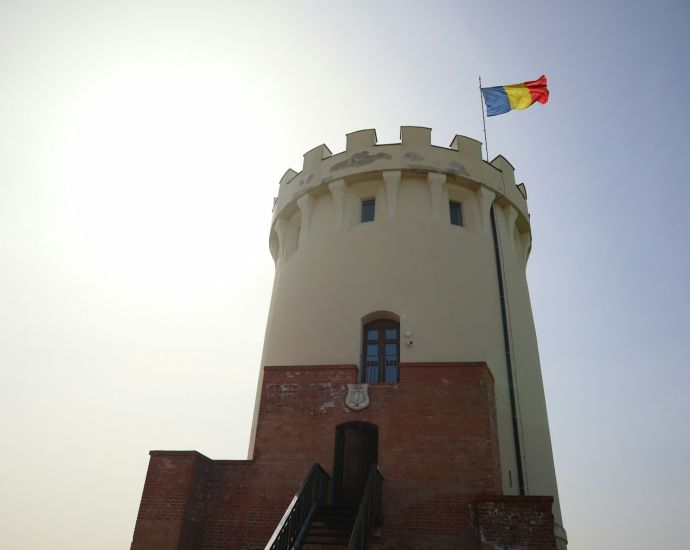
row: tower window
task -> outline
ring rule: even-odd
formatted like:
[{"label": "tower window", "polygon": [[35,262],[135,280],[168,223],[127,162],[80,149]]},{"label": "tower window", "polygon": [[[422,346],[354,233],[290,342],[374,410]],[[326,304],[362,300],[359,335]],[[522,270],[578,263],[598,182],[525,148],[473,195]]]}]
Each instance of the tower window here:
[{"label": "tower window", "polygon": [[398,371],[400,332],[398,322],[386,319],[380,319],[364,325],[363,340],[363,351],[362,362],[364,373],[364,382],[369,383],[383,382],[392,383],[398,382]]},{"label": "tower window", "polygon": [[451,201],[449,202],[450,212],[450,221],[452,225],[463,226],[462,214],[461,203]]},{"label": "tower window", "polygon": [[362,200],[362,208],[361,221],[362,223],[367,222],[374,221],[375,215],[375,199]]}]

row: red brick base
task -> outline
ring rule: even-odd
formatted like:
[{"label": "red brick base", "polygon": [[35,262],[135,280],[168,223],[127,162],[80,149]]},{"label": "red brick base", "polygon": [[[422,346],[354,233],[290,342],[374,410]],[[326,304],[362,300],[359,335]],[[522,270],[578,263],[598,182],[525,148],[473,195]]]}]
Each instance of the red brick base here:
[{"label": "red brick base", "polygon": [[194,451],[152,451],[131,550],[218,550],[263,549],[314,461],[319,463],[332,475],[336,426],[355,420],[378,426],[378,464],[385,478],[383,490],[384,519],[380,539],[381,549],[425,548],[483,550],[492,548],[555,549],[550,497],[502,497],[501,478],[492,377],[486,363],[439,363],[431,364],[401,364],[398,384],[371,384],[369,392],[371,405],[358,413],[346,407],[347,383],[356,383],[357,368],[353,365],[293,367],[265,367],[253,461],[213,461]]},{"label": "red brick base", "polygon": [[552,512],[553,497],[541,496],[512,496],[482,495],[476,500],[477,519],[481,541],[481,550],[521,550],[527,548],[531,550],[557,550],[556,541],[554,534],[554,518]]}]

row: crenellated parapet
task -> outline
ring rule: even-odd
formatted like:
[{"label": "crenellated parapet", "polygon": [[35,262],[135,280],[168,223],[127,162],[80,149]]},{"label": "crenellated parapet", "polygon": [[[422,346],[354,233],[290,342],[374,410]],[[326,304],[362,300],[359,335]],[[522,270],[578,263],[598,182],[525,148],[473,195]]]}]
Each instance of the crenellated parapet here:
[{"label": "crenellated parapet", "polygon": [[404,126],[401,130],[401,143],[387,144],[378,144],[375,129],[363,130],[347,134],[346,150],[334,155],[326,145],[321,145],[305,153],[301,173],[289,169],[280,180],[280,187],[273,214],[273,225],[280,218],[289,218],[299,207],[297,202],[306,203],[304,196],[321,194],[330,190],[337,201],[338,188],[380,172],[388,187],[396,185],[384,174],[399,171],[401,176],[416,175],[431,177],[431,181],[442,181],[432,175],[437,174],[444,176],[441,185],[456,184],[481,192],[503,207],[512,206],[516,214],[516,224],[521,232],[529,232],[529,219],[524,184],[516,185],[513,166],[502,156],[498,156],[489,163],[482,159],[482,144],[476,140],[457,134],[448,148],[431,145],[431,128]]}]

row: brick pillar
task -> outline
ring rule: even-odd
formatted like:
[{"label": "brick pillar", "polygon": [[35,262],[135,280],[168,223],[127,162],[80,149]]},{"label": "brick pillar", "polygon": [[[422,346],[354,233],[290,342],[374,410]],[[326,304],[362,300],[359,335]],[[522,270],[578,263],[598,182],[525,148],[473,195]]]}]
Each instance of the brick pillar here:
[{"label": "brick pillar", "polygon": [[192,550],[195,534],[200,528],[203,515],[203,493],[212,461],[196,451],[150,451],[151,456],[132,543],[131,550]]}]

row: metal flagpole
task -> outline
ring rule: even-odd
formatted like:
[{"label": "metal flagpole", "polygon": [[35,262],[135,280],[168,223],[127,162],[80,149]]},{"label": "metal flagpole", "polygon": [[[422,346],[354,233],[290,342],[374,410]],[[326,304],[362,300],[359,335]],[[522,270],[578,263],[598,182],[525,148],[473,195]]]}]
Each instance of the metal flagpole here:
[{"label": "metal flagpole", "polygon": [[479,81],[480,97],[482,108],[482,114],[484,129],[485,138],[486,158],[487,163],[488,161],[489,156],[488,151],[488,141],[486,129],[486,124],[484,110],[484,104],[483,95],[481,89],[481,76],[479,76]]}]

